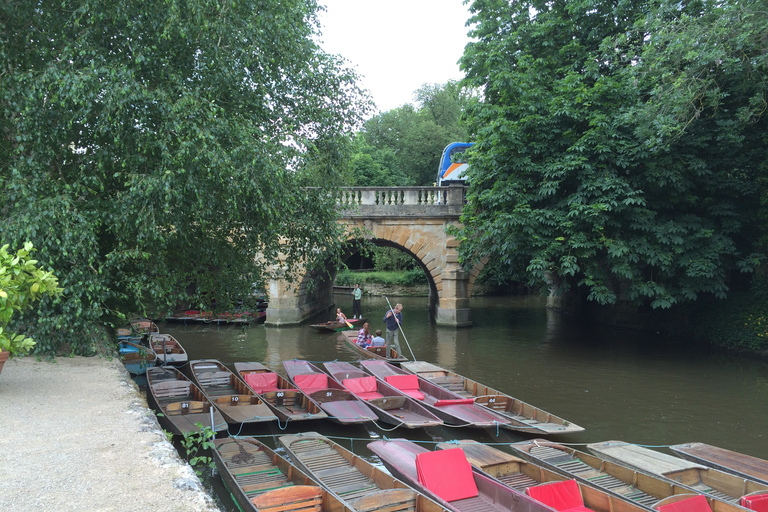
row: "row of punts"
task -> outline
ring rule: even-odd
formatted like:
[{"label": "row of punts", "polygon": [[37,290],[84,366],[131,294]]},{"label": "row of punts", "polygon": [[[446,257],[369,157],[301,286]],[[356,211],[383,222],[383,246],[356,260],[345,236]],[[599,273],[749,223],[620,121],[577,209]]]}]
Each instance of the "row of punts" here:
[{"label": "row of punts", "polygon": [[118,353],[127,370],[133,375],[144,375],[149,367],[172,365],[178,366],[185,365],[189,359],[186,349],[182,345],[175,337],[169,334],[161,334],[156,323],[147,319],[137,319],[131,321],[129,327],[117,329],[118,347]]},{"label": "row of punts", "polygon": [[[316,432],[279,436],[278,442],[288,455],[285,459],[253,437],[233,437],[215,440],[213,454],[219,472],[241,511],[272,511],[443,512],[447,511],[470,512],[502,511],[530,512],[765,512],[768,498],[768,484],[760,478],[768,467],[768,461],[699,443],[671,447],[675,452],[695,457],[706,464],[683,465],[671,473],[665,471],[677,458],[639,446],[616,442],[587,445],[594,455],[541,439],[507,445],[509,452],[469,440],[439,443],[433,451],[405,439],[371,441],[366,445],[386,467],[386,471]],[[606,445],[612,447],[612,458],[639,458],[662,460],[664,464],[646,466],[644,471],[635,470],[626,460],[621,464],[598,456]],[[723,458],[734,468],[721,471]],[[749,477],[743,478],[746,467]]]}]

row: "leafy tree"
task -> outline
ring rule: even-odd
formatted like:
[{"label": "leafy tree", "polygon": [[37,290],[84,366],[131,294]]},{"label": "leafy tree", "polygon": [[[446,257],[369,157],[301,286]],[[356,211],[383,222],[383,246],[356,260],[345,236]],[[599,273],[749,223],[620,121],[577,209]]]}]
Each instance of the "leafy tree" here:
[{"label": "leafy tree", "polygon": [[[313,262],[321,248],[332,255],[342,239],[333,202],[325,189],[339,182],[334,169],[345,162],[350,133],[362,119],[369,100],[356,87],[356,75],[337,57],[324,54],[316,44],[318,4],[313,0],[248,0],[237,2],[158,0],[128,3],[100,0],[12,1],[0,5],[0,131],[0,216],[0,238],[12,244],[29,239],[39,248],[40,261],[57,269],[67,297],[58,304],[42,301],[40,318],[21,317],[22,326],[36,335],[38,352],[53,353],[68,342],[75,353],[91,353],[111,335],[113,325],[129,313],[164,312],[182,300],[206,306],[214,299],[222,309],[250,294],[253,283],[262,283],[280,254],[291,278],[300,262]],[[187,293],[188,285],[195,285],[191,299]]]},{"label": "leafy tree", "polygon": [[708,293],[724,297],[732,269],[750,270],[762,257],[753,253],[752,236],[757,210],[756,177],[765,172],[766,152],[766,13],[757,8],[758,2],[684,2],[576,0],[532,1],[475,0],[471,6],[474,42],[469,44],[462,60],[469,86],[483,88],[483,101],[469,108],[467,121],[477,143],[471,160],[469,204],[463,216],[461,256],[466,265],[487,255],[504,278],[526,273],[534,283],[584,287],[589,299],[606,304],[623,298],[661,308]]}]

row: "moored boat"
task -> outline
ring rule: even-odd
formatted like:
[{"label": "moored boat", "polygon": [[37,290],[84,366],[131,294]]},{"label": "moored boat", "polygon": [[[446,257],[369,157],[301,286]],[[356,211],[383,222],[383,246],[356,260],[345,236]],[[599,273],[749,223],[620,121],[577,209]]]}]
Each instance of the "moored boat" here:
[{"label": "moored boat", "polygon": [[248,387],[261,397],[274,414],[282,421],[295,421],[327,418],[327,414],[321,409],[317,403],[309,399],[306,394],[294,387],[289,381],[261,363],[255,362],[236,362],[234,365],[235,371]]},{"label": "moored boat", "polygon": [[659,452],[640,446],[618,441],[608,441],[608,442],[589,444],[588,449],[600,457],[623,465],[673,481],[689,488],[694,492],[706,494],[723,501],[745,506],[747,496],[754,498],[760,495],[768,496],[768,485],[753,479],[738,476]]},{"label": "moored boat", "polygon": [[402,439],[375,441],[368,444],[368,448],[380,458],[389,471],[415,489],[428,495],[439,504],[452,511],[469,512],[513,511],[518,512],[553,512],[553,509],[511,488],[471,467],[461,449],[430,451],[410,441]]},{"label": "moored boat", "polygon": [[474,467],[518,492],[526,494],[558,510],[563,510],[562,503],[552,499],[563,495],[573,500],[566,508],[585,507],[594,512],[645,512],[644,508],[609,494],[599,489],[577,481],[495,448],[481,444],[472,440],[463,440],[459,442],[439,443],[436,448],[443,450],[445,449],[462,448],[467,459]]},{"label": "moored boat", "polygon": [[444,508],[425,496],[413,490],[409,486],[327,438],[315,432],[300,433],[302,434],[280,436],[279,441],[289,453],[292,461],[351,509],[355,511],[375,511],[445,512]]},{"label": "moored boat", "polygon": [[376,377],[379,381],[384,382],[404,392],[417,400],[445,422],[458,426],[477,427],[503,427],[511,421],[492,410],[480,406],[474,403],[474,399],[463,397],[384,361],[370,360],[359,362],[365,371]]},{"label": "moored boat", "polygon": [[284,369],[292,383],[320,407],[327,415],[329,420],[343,425],[362,423],[378,419],[376,413],[361,400],[351,393],[338,383],[331,379],[326,373],[307,361],[294,360],[283,362]]},{"label": "moored boat", "polygon": [[124,339],[119,341],[118,346],[118,350],[119,356],[125,367],[128,372],[133,375],[142,375],[146,373],[147,369],[156,366],[157,356],[152,349]]},{"label": "moored boat", "polygon": [[151,320],[144,318],[134,319],[130,321],[130,325],[132,330],[137,333],[141,335],[152,333],[158,333],[159,329],[157,325]]},{"label": "moored boat", "polygon": [[273,510],[283,512],[296,512],[315,511],[342,512],[344,508],[338,499],[320,487],[310,477],[259,441],[246,437],[214,439],[213,457],[222,480],[241,511],[259,512]]},{"label": "moored boat", "polygon": [[[510,447],[524,458],[551,470],[570,476],[583,483],[596,486],[623,499],[632,501],[650,510],[655,510],[661,506],[698,495],[692,489],[681,484],[607,460],[561,445],[541,439],[510,444]],[[699,495],[704,497],[710,510],[716,512],[743,512],[742,508],[730,503],[715,499],[711,496]]]},{"label": "moored boat", "polygon": [[766,460],[699,442],[684,443],[668,447],[675,453],[688,460],[742,477],[752,479],[768,485],[768,460]]},{"label": "moored boat", "polygon": [[365,401],[377,414],[380,420],[389,424],[412,429],[440,425],[444,422],[414,399],[404,393],[346,362],[329,362],[324,364],[333,379],[359,398]]},{"label": "moored boat", "polygon": [[502,415],[509,419],[509,423],[504,424],[503,428],[520,432],[546,436],[567,434],[584,431],[584,428],[580,426],[509,395],[451,371],[430,363],[422,361],[400,363],[401,368],[465,398],[473,398],[475,403]]},{"label": "moored boat", "polygon": [[147,399],[149,403],[158,413],[158,420],[165,430],[177,435],[182,435],[187,432],[195,432],[200,430],[198,424],[210,427],[216,432],[227,429],[227,423],[221,414],[199,388],[176,368],[167,366],[150,368],[147,372]]},{"label": "moored boat", "polygon": [[348,330],[339,332],[338,338],[365,358],[384,360],[390,362],[398,362],[408,361],[408,359],[397,352],[395,348],[391,347],[388,354],[386,346],[376,346],[362,347],[356,343],[358,330]]},{"label": "moored boat", "polygon": [[190,362],[189,367],[193,379],[202,391],[219,410],[229,424],[248,424],[272,421],[278,419],[259,396],[222,363],[216,360],[196,360]]},{"label": "moored boat", "polygon": [[169,334],[150,333],[148,337],[148,342],[150,347],[157,355],[158,363],[164,365],[168,364],[175,365],[181,365],[188,362],[188,356],[186,351],[176,338]]},{"label": "moored boat", "polygon": [[332,321],[316,324],[311,324],[310,326],[321,332],[338,332],[357,328],[357,329],[361,328],[364,323],[367,322],[367,318],[359,318],[357,319],[349,319],[345,322]]}]

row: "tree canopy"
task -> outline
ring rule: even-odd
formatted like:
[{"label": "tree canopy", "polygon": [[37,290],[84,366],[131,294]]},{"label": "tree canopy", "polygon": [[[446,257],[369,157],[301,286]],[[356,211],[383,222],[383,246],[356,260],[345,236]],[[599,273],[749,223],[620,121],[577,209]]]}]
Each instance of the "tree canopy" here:
[{"label": "tree canopy", "polygon": [[483,100],[468,109],[467,122],[476,144],[472,153],[468,205],[463,216],[461,258],[467,265],[487,255],[498,279],[528,275],[534,283],[583,288],[590,299],[605,304],[624,299],[663,308],[705,293],[725,296],[733,270],[749,271],[762,257],[754,242],[768,151],[768,68],[768,13],[755,1],[744,2],[627,0],[530,0],[526,1],[476,0],[471,3],[474,42],[469,44],[462,59],[467,85],[482,89]]},{"label": "tree canopy", "polygon": [[338,57],[325,54],[316,44],[318,4],[313,0],[246,0],[238,2],[213,2],[206,0],[152,0],[128,3],[101,0],[11,1],[0,5],[0,189],[0,239],[15,246],[28,239],[34,243],[41,264],[55,269],[66,292],[57,305],[43,300],[39,319],[20,318],[21,326],[37,338],[38,352],[53,353],[66,343],[77,353],[93,352],[121,315],[144,312],[147,307],[163,312],[182,299],[208,306],[215,299],[222,308],[250,294],[253,283],[261,283],[281,253],[289,273],[303,262],[311,262],[322,249],[330,252],[342,242],[334,204],[323,189],[338,182],[334,168],[345,161],[352,133],[364,116],[370,100],[356,85],[357,76]]}]

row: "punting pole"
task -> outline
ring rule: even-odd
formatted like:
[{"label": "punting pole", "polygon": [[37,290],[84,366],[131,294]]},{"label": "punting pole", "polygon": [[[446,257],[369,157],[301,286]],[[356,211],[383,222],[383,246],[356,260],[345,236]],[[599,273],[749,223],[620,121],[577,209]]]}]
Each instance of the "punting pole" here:
[{"label": "punting pole", "polygon": [[216,430],[214,420],[214,406],[211,402],[210,411],[211,428],[214,433],[216,432]]},{"label": "punting pole", "polygon": [[[400,330],[412,356],[412,361],[416,361],[415,355],[414,355],[402,328],[400,322],[395,322],[397,323]],[[389,307],[393,314],[394,315],[395,314],[390,302],[389,301],[387,297],[383,297],[386,299]]]}]

